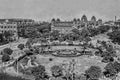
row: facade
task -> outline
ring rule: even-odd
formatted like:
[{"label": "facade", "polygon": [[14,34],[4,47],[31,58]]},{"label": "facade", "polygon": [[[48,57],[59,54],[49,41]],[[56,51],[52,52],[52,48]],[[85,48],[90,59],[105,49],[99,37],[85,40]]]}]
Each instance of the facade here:
[{"label": "facade", "polygon": [[17,35],[18,31],[17,28],[17,24],[9,23],[0,23],[0,33],[9,32],[14,35],[13,36],[12,38],[14,38],[14,40],[18,38],[18,33]]},{"label": "facade", "polygon": [[51,31],[56,30],[60,31],[60,33],[69,33],[75,28],[79,29],[77,28],[79,28],[80,20],[79,19],[77,20],[74,19],[73,21],[60,21],[60,19],[54,20],[56,19],[52,19],[51,24]]},{"label": "facade", "polygon": [[57,30],[61,32],[62,33],[66,33],[71,32],[71,30],[75,28],[80,30],[84,28],[82,27],[88,27],[92,26],[93,28],[97,26],[97,24],[101,25],[102,24],[102,20],[99,20],[97,21],[95,16],[92,16],[90,21],[89,22],[86,16],[87,15],[83,15],[80,20],[79,18],[77,19],[75,18],[71,21],[60,21],[60,19],[55,19],[57,20],[53,19],[52,18],[51,25],[51,30],[54,31],[52,30]]},{"label": "facade", "polygon": [[26,19],[18,18],[14,18],[12,19],[0,19],[0,22],[1,24],[6,23],[13,24],[17,24],[17,25],[18,32],[22,30],[20,29],[24,29],[23,28],[32,24],[34,24],[35,21],[31,19]]}]

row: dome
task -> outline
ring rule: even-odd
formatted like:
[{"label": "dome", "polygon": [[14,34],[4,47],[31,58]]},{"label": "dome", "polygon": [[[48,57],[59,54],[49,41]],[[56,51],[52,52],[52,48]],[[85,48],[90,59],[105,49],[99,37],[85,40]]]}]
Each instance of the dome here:
[{"label": "dome", "polygon": [[75,17],[74,19],[72,20],[76,22],[77,21]]},{"label": "dome", "polygon": [[55,18],[53,18],[52,21],[55,21]]},{"label": "dome", "polygon": [[78,21],[80,21],[79,17],[77,20]]},{"label": "dome", "polygon": [[81,21],[86,22],[88,21],[86,15],[83,15],[81,19]]},{"label": "dome", "polygon": [[60,22],[60,20],[61,19],[57,18],[57,22]]},{"label": "dome", "polygon": [[92,16],[91,19],[91,21],[96,21],[96,17],[94,16]]}]

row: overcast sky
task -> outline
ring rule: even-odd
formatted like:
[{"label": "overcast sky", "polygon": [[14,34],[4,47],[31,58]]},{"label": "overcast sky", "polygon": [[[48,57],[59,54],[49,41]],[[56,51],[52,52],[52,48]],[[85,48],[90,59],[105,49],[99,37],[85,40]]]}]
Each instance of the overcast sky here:
[{"label": "overcast sky", "polygon": [[76,18],[81,18],[81,16],[85,13],[89,20],[91,16],[94,15],[98,18],[101,18],[105,20],[111,19],[114,20],[114,16],[118,16],[116,17],[120,18],[120,0],[0,0],[0,18],[31,18],[37,20],[49,20],[54,17],[56,17],[67,20],[69,19]]}]

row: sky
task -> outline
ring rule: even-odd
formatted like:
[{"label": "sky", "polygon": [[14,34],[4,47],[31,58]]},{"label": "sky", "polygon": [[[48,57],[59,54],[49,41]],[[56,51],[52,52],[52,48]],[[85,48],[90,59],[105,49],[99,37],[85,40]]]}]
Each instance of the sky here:
[{"label": "sky", "polygon": [[51,20],[53,18],[59,18],[63,20],[72,20],[74,18],[81,18],[81,16],[85,14],[88,18],[89,20],[92,16],[96,16],[97,19],[102,18],[100,19],[107,20],[114,20],[114,17],[117,16],[117,18],[120,18],[120,0],[0,0],[0,18],[26,18],[38,20]]}]

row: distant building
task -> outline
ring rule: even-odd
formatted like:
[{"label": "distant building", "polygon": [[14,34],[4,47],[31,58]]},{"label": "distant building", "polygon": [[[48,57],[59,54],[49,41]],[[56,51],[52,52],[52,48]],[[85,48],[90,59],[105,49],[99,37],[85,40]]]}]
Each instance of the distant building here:
[{"label": "distant building", "polygon": [[16,39],[18,38],[18,33],[17,35],[18,31],[17,28],[17,24],[13,23],[8,23],[8,20],[5,21],[7,22],[1,23],[0,24],[0,33],[9,32],[12,34],[13,34],[13,38]]},{"label": "distant building", "polygon": [[71,32],[71,30],[75,28],[80,30],[84,28],[85,27],[89,27],[96,28],[101,25],[103,25],[102,19],[98,19],[97,21],[95,16],[92,16],[90,21],[89,22],[86,16],[87,15],[84,15],[81,17],[81,21],[78,17],[78,19],[75,18],[71,21],[62,21],[59,19],[52,19],[51,22],[51,30],[54,31],[52,30],[57,30],[61,32],[62,33],[66,33]]},{"label": "distant building", "polygon": [[102,19],[98,19],[97,23],[98,25],[99,26],[103,24]]},{"label": "distant building", "polygon": [[115,20],[115,25],[119,27],[120,27],[120,20],[119,18],[116,22]]},{"label": "distant building", "polygon": [[97,23],[96,18],[95,16],[92,16],[90,21],[89,22],[90,25],[95,26],[96,26]]},{"label": "distant building", "polygon": [[83,15],[81,18],[81,22],[83,22],[87,23],[88,21],[86,15]]},{"label": "distant building", "polygon": [[56,19],[52,19],[51,24],[51,31],[56,30],[60,31],[60,33],[67,33],[72,32],[70,31],[76,28],[78,29],[79,28],[80,20],[78,18],[77,20],[75,19],[72,21],[60,21],[60,19],[54,20]]}]

